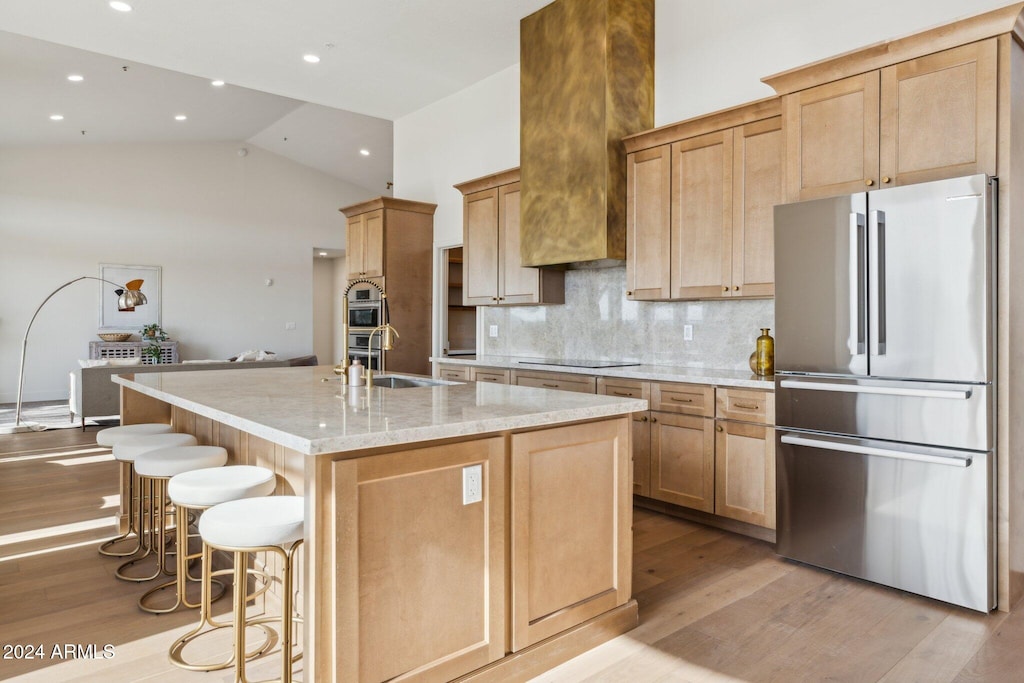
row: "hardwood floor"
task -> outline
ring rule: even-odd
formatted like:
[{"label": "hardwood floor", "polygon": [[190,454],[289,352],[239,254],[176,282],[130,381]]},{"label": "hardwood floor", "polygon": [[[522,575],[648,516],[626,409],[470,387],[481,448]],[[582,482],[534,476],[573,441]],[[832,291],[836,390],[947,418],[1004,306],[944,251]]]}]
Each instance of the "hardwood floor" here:
[{"label": "hardwood floor", "polygon": [[[1015,681],[1024,677],[1024,612],[980,614],[779,559],[767,543],[636,508],[634,522],[634,593],[640,603],[640,627],[535,679],[547,682],[599,681],[640,683],[648,681]],[[95,428],[0,436],[0,647],[0,657],[17,654],[6,646],[43,645],[43,659],[0,659],[0,681],[230,681],[230,670],[203,674],[180,671],[168,663],[165,650],[174,637],[194,624],[195,613],[189,610],[158,617],[138,610],[135,600],[147,588],[114,579],[113,572],[120,561],[96,554],[97,542],[114,534],[113,518],[117,502],[117,468],[107,450],[94,446]],[[109,645],[115,649],[112,659],[54,657],[53,646]],[[277,658],[272,656],[251,672],[256,679],[274,677]],[[210,646],[210,651],[228,647],[226,642]]]}]

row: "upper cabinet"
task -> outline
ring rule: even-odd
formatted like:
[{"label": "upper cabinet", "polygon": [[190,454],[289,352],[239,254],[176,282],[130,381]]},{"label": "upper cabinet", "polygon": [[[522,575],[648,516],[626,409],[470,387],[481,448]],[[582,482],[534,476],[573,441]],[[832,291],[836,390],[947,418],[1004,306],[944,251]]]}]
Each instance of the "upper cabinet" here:
[{"label": "upper cabinet", "polygon": [[348,279],[380,277],[384,274],[384,209],[379,209],[352,216],[347,219],[347,257]]},{"label": "upper cabinet", "polygon": [[774,295],[773,230],[773,206],[783,200],[782,183],[783,142],[778,99],[762,101],[626,138],[627,158],[627,297],[636,300],[700,299],[744,297],[765,297]]},{"label": "upper cabinet", "polygon": [[564,304],[564,271],[554,269],[522,267],[520,253],[520,196],[519,169],[507,171],[464,183],[456,186],[464,195],[463,288],[464,305]]},{"label": "upper cabinet", "polygon": [[[782,99],[786,146],[786,194],[790,202],[978,173],[996,174],[997,38],[990,38],[785,94]],[[821,79],[835,77],[831,71],[820,75]],[[773,77],[764,80],[774,85]]]}]

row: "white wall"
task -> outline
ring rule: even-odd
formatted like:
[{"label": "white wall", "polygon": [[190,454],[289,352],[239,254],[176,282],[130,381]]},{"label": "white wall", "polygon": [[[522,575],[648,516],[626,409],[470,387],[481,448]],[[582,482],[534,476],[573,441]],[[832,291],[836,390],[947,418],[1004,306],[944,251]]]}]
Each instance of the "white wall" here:
[{"label": "white wall", "polygon": [[[150,144],[31,147],[0,149],[0,344],[0,402],[14,402],[21,339],[28,320],[45,295],[61,283],[81,275],[97,276],[100,263],[162,266],[162,324],[172,338],[179,341],[182,358],[227,358],[247,349],[269,349],[284,357],[310,354],[313,350],[311,253],[313,247],[344,248],[344,218],[337,208],[371,197],[373,193],[252,146],[247,157],[237,156],[238,143]],[[25,400],[46,400],[67,397],[67,371],[86,355],[98,325],[98,283],[85,281],[63,290],[44,307],[32,328],[26,373]],[[295,330],[285,331],[285,322],[295,322]]]},{"label": "white wall", "polygon": [[[714,2],[691,0],[656,0],[655,125],[660,126],[773,95],[773,90],[759,81],[762,77],[884,40],[912,33],[1007,5],[1009,0],[869,0],[855,4],[845,0],[771,0],[721,0]],[[395,197],[436,202],[435,248],[461,243],[461,196],[451,185],[512,167],[519,164],[519,68],[514,66],[395,122]],[[434,351],[439,350],[438,325],[435,320]],[[435,302],[438,293],[435,271]]]},{"label": "white wall", "polygon": [[656,0],[655,126],[661,126],[773,95],[774,90],[760,82],[760,78],[892,38],[898,37],[1009,5],[1009,0],[867,0],[853,3],[848,0],[770,0],[718,0],[709,3],[692,0]]}]

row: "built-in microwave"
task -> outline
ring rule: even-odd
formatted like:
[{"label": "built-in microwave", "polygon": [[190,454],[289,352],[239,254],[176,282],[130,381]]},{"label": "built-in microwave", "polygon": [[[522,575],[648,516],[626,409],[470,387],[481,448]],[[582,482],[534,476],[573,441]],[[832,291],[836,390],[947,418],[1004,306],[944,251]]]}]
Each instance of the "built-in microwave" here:
[{"label": "built-in microwave", "polygon": [[380,323],[380,304],[379,301],[375,304],[369,305],[355,305],[349,304],[348,319],[348,324],[349,328],[376,328]]},{"label": "built-in microwave", "polygon": [[380,369],[380,351],[374,351],[372,355],[367,350],[356,350],[350,348],[349,352],[350,360],[359,359],[361,364],[365,367],[370,367],[370,369],[375,371]]},{"label": "built-in microwave", "polygon": [[[365,351],[369,350],[371,333],[364,331],[349,331],[349,349],[355,351]],[[380,333],[373,337],[373,349],[376,351],[380,349]]]}]

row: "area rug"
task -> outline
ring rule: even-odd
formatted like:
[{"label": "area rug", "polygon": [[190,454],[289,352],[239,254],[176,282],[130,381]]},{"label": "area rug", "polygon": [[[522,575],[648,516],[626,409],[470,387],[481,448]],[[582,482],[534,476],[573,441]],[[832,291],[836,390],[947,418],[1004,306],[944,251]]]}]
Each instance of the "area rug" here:
[{"label": "area rug", "polygon": [[[56,429],[81,428],[81,421],[78,417],[72,421],[67,402],[52,402],[23,404],[22,415],[22,421],[28,423],[36,423],[42,428],[38,431]],[[11,424],[15,421],[16,410],[14,404],[1,404],[0,409],[0,424]],[[109,425],[115,425],[120,422],[115,415],[108,418],[89,419],[85,421],[86,426]]]}]

